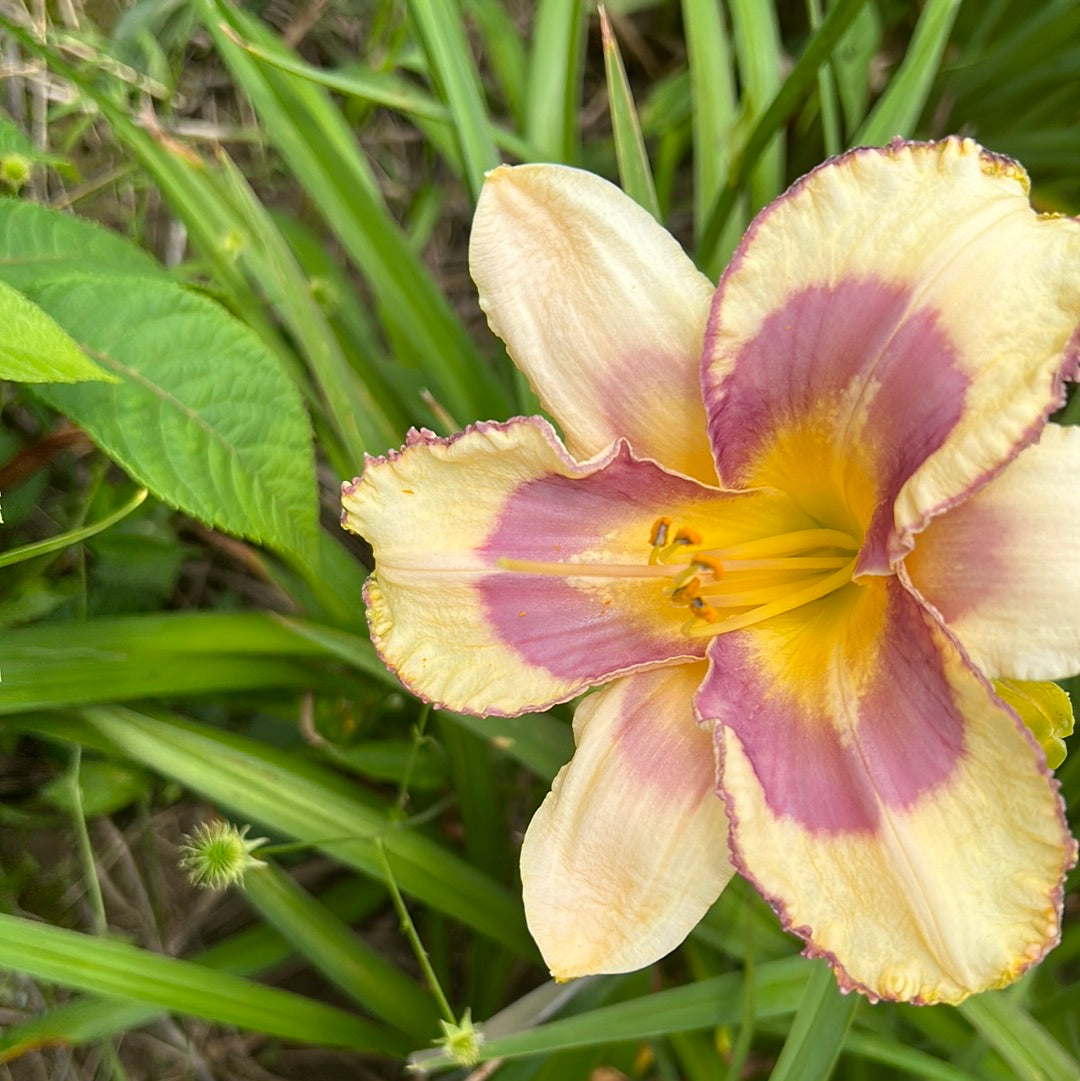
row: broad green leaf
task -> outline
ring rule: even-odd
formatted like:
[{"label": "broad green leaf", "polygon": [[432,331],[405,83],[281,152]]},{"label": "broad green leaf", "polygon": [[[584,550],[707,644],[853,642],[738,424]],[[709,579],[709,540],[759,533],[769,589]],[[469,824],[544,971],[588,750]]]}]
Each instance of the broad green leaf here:
[{"label": "broad green leaf", "polygon": [[87,220],[24,201],[0,200],[0,280],[24,292],[51,279],[87,272],[98,276],[112,274],[167,278],[169,273],[149,254],[127,239]]},{"label": "broad green leaf", "polygon": [[5,967],[40,979],[99,994],[108,995],[291,1040],[387,1054],[399,1054],[403,1049],[400,1037],[372,1023],[331,1006],[217,970],[206,969],[196,964],[143,950],[125,942],[85,934],[0,913],[0,953]]},{"label": "broad green leaf", "polygon": [[98,366],[85,355],[78,345],[48,314],[17,290],[0,280],[0,324],[4,329],[0,342],[0,379],[31,383],[95,381],[116,382],[116,377]]},{"label": "broad green leaf", "polygon": [[163,501],[211,525],[304,559],[314,550],[316,528],[316,488],[310,426],[297,391],[257,336],[211,301],[169,282],[137,278],[75,277],[34,288],[32,297],[74,336],[96,361],[119,379],[117,383],[42,388],[39,395],[86,430],[108,454]]}]

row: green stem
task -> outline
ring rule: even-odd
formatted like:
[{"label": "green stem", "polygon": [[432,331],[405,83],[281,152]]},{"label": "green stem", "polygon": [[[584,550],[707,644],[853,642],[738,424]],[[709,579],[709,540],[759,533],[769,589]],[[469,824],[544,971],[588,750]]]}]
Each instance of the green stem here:
[{"label": "green stem", "polygon": [[452,1025],[457,1025],[457,1020],[444,993],[396,883],[381,839],[375,838],[376,850],[395,909],[399,917],[401,928],[412,948],[426,980],[447,1022]]},{"label": "green stem", "polygon": [[76,745],[73,752],[69,776],[73,815],[78,851],[91,907],[93,933],[103,935],[107,929],[107,921],[103,898],[97,875],[95,861],[83,808],[80,778],[81,756],[82,750],[81,745]]}]

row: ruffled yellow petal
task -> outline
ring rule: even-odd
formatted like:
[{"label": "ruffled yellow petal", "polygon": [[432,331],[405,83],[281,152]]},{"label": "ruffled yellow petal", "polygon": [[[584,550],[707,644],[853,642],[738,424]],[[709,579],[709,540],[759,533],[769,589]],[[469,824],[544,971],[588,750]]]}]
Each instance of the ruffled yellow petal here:
[{"label": "ruffled yellow petal", "polygon": [[875,579],[821,602],[818,613],[719,639],[710,649],[711,672],[696,701],[703,715],[716,718],[723,790],[728,802],[734,865],[757,885],[790,929],[807,939],[809,954],[828,957],[845,988],[856,988],[875,998],[956,1003],[974,992],[1006,985],[1037,961],[1058,941],[1064,873],[1075,859],[1060,800],[1035,741],[974,670],[930,614],[893,579]]},{"label": "ruffled yellow petal", "polygon": [[861,522],[869,541],[860,569],[886,574],[930,515],[964,497],[1031,440],[1062,396],[1062,380],[1080,361],[1080,221],[1036,215],[1029,203],[1026,177],[1018,164],[985,151],[968,139],[926,144],[902,143],[853,151],[811,172],[757,218],[721,280],[706,337],[705,393],[711,436],[723,482],[735,485],[766,483],[797,493],[810,513],[848,514]]}]

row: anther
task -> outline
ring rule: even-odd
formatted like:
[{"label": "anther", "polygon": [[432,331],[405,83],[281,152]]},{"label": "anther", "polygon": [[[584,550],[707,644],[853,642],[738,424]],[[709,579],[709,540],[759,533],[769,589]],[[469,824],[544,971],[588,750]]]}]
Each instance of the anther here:
[{"label": "anther", "polygon": [[695,596],[690,599],[688,606],[695,616],[707,623],[712,624],[719,621],[719,616],[716,610],[701,597]]},{"label": "anther", "polygon": [[694,600],[698,599],[701,584],[700,579],[695,576],[690,579],[673,590],[671,596],[673,601],[679,604],[685,603],[693,605]]},{"label": "anther", "polygon": [[654,548],[661,547],[667,544],[668,533],[672,524],[672,519],[669,517],[659,517],[653,524],[651,528],[650,539],[650,543]]},{"label": "anther", "polygon": [[690,566],[697,569],[708,573],[712,575],[714,581],[719,581],[725,576],[725,566],[718,558],[704,554],[697,554],[692,558]]}]

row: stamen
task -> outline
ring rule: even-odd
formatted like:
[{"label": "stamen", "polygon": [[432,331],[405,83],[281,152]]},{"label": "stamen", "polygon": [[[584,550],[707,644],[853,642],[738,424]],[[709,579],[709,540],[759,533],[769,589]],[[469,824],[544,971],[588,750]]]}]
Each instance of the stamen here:
[{"label": "stamen", "polygon": [[656,599],[666,598],[674,606],[687,608],[691,618],[683,627],[684,634],[700,639],[743,629],[818,600],[851,581],[861,542],[843,531],[821,528],[799,530],[702,551],[703,539],[700,531],[683,525],[675,529],[671,517],[658,517],[650,527],[648,561],[620,563],[527,560],[501,557],[494,564],[505,571],[567,578],[661,580]]},{"label": "stamen", "polygon": [[710,549],[710,554],[722,560],[754,558],[780,556],[802,552],[817,548],[835,548],[856,553],[860,546],[859,542],[848,534],[838,530],[824,529],[807,529],[771,536],[718,549]]},{"label": "stamen", "polygon": [[652,525],[650,536],[650,544],[654,547],[661,547],[667,543],[668,532],[672,524],[672,519],[668,517],[660,517]]},{"label": "stamen", "polygon": [[670,517],[660,517],[653,523],[650,533],[650,544],[652,549],[649,558],[649,563],[653,565],[659,562],[662,548],[667,544],[667,540],[672,521]]},{"label": "stamen", "polygon": [[701,585],[700,579],[695,576],[691,578],[683,584],[679,585],[672,591],[671,596],[672,600],[677,603],[686,603],[691,604],[695,599],[699,597]]},{"label": "stamen", "polygon": [[742,629],[804,605],[827,595],[850,581],[856,560],[851,558],[841,569],[830,575],[818,578],[802,589],[791,592],[780,598],[719,622],[708,621],[687,627],[685,632],[694,637],[712,637],[716,635]]},{"label": "stamen", "polygon": [[706,602],[700,597],[694,597],[689,601],[689,606],[696,618],[703,621],[706,625],[711,624],[716,624],[720,617],[714,608]]},{"label": "stamen", "polygon": [[725,565],[718,559],[710,555],[698,553],[691,560],[690,567],[695,568],[711,574],[714,580],[718,582],[725,576],[726,570]]},{"label": "stamen", "polygon": [[773,559],[725,560],[723,565],[728,572],[747,571],[798,571],[831,569],[845,565],[851,558],[846,556],[791,556]]}]

